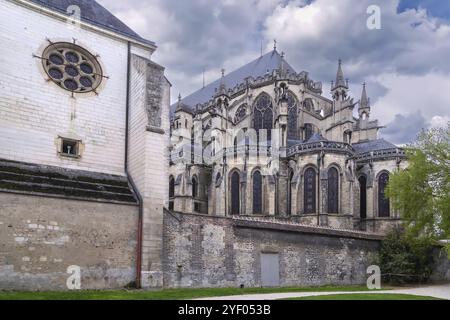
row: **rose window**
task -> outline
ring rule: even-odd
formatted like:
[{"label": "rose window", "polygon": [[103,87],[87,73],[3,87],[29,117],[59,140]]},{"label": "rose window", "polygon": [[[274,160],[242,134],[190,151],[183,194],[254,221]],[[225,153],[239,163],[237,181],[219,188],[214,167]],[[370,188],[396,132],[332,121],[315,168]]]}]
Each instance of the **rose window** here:
[{"label": "rose window", "polygon": [[44,68],[51,80],[64,89],[77,93],[82,93],[94,91],[98,88],[103,78],[102,70],[97,58],[80,46],[70,43],[58,42],[60,43],[53,43],[44,50],[42,60]]}]

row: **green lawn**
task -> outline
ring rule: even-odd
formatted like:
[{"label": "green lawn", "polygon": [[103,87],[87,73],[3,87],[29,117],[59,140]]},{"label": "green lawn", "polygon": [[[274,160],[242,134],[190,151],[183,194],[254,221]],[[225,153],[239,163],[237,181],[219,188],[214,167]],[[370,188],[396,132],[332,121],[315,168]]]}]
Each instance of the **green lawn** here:
[{"label": "green lawn", "polygon": [[433,297],[423,296],[419,296],[404,294],[379,294],[375,293],[373,294],[339,294],[319,296],[315,296],[296,298],[286,299],[289,300],[441,300]]},{"label": "green lawn", "polygon": [[0,291],[0,300],[165,300],[188,299],[207,297],[247,294],[266,293],[298,292],[325,291],[367,291],[367,286],[321,286],[319,287],[302,287],[266,288],[215,288],[193,289],[170,289],[154,291],[132,290],[100,291],[94,291],[46,292],[4,292]]}]

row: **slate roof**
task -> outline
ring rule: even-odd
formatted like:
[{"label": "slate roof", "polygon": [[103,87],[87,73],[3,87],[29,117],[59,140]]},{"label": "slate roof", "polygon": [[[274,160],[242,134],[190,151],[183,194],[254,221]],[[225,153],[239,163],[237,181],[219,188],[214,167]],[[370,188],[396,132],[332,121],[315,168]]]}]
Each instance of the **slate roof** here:
[{"label": "slate roof", "polygon": [[130,187],[126,177],[64,168],[12,161],[0,159],[0,191],[40,195],[49,195],[58,197],[109,202],[133,204],[137,204],[136,196]]},{"label": "slate roof", "polygon": [[328,141],[328,140],[321,135],[322,134],[315,132],[317,133],[315,133],[305,142],[309,143],[313,142]]},{"label": "slate roof", "polygon": [[[273,50],[232,72],[225,75],[223,79],[227,89],[232,88],[241,83],[248,77],[256,78],[273,72],[273,70],[278,69],[283,61],[283,68],[291,73],[295,73],[295,71],[277,51]],[[203,88],[180,100],[183,104],[189,106],[192,110],[198,104],[202,104],[212,99],[215,94],[215,90],[219,88],[222,80],[222,78],[218,78],[217,80],[207,85]],[[172,112],[176,109],[178,102],[176,102],[171,107]]]},{"label": "slate roof", "polygon": [[377,140],[372,140],[352,145],[356,153],[363,153],[373,151],[388,149],[397,148],[397,146],[383,139],[375,139]]},{"label": "slate roof", "polygon": [[75,5],[79,7],[82,21],[108,30],[144,43],[154,46],[155,43],[140,36],[121,21],[110,12],[94,0],[27,0],[45,7],[54,11],[68,15],[67,8],[71,5]]}]

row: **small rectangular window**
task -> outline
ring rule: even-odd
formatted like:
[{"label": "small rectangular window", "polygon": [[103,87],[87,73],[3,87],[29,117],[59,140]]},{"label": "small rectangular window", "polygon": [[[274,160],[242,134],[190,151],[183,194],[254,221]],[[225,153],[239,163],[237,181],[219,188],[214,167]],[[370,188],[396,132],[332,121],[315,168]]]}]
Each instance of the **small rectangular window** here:
[{"label": "small rectangular window", "polygon": [[61,138],[61,147],[60,154],[64,156],[73,157],[79,157],[79,141],[69,139]]}]

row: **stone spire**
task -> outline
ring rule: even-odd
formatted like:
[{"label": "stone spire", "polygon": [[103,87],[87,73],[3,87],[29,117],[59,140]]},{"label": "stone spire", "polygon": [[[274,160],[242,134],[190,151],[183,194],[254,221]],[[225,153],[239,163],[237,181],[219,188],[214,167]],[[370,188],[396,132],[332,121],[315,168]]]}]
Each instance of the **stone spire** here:
[{"label": "stone spire", "polygon": [[178,98],[177,106],[176,111],[178,111],[182,110],[182,106],[181,99],[182,101],[181,93],[179,93]]},{"label": "stone spire", "polygon": [[363,88],[361,97],[360,102],[360,108],[368,108],[370,107],[369,102],[369,100],[367,96],[366,87],[366,83],[363,83]]},{"label": "stone spire", "polygon": [[221,71],[221,77],[219,89],[218,91],[218,95],[225,95],[226,93],[226,87],[225,78],[225,69],[222,68]]},{"label": "stone spire", "polygon": [[342,61],[340,58],[338,61],[338,67],[336,75],[336,80],[332,85],[331,90],[333,98],[336,101],[343,101],[347,98],[349,86],[348,88],[348,80],[345,79],[344,74],[342,68]]},{"label": "stone spire", "polygon": [[348,86],[344,77],[343,71],[342,68],[342,61],[340,58],[338,61],[338,68],[336,76],[335,87],[333,88],[337,88],[341,87],[348,88]]},{"label": "stone spire", "polygon": [[361,118],[368,118],[370,114],[370,101],[367,95],[366,88],[366,83],[364,83],[363,86],[361,97],[359,104],[358,112],[360,117]]}]

